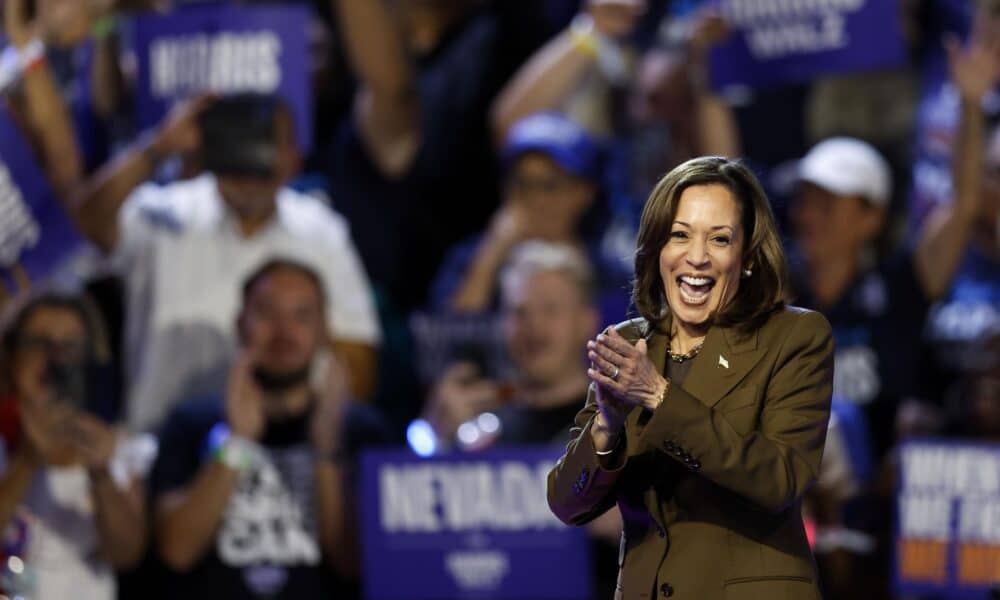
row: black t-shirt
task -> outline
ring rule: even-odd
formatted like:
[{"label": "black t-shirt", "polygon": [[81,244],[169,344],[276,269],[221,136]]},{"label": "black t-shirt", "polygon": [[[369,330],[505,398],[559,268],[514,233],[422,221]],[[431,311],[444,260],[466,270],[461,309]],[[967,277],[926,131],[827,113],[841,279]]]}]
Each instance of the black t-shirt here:
[{"label": "black t-shirt", "polygon": [[[314,480],[314,458],[309,442],[309,414],[267,427],[251,467],[242,474],[238,485],[229,500],[222,523],[206,555],[187,573],[171,575],[169,597],[219,599],[277,599],[342,598],[346,588],[323,562],[317,529]],[[224,421],[223,402],[217,398],[182,404],[169,418],[160,436],[159,454],[150,477],[151,494],[154,499],[189,484],[209,459],[208,436],[213,427]],[[353,405],[345,417],[344,450],[350,459],[365,445],[386,440],[381,422],[368,407]]]},{"label": "black t-shirt", "polygon": [[922,332],[930,305],[916,277],[911,255],[899,254],[873,268],[859,273],[840,299],[831,307],[819,307],[806,286],[803,272],[797,273],[796,288],[800,294],[795,304],[823,312],[831,324],[835,342],[834,394],[861,407],[866,413],[875,451],[880,457],[892,443],[893,429],[896,409],[900,401],[908,397],[920,397],[918,367],[921,356]]},{"label": "black t-shirt", "polygon": [[498,409],[496,413],[502,425],[502,430],[498,440],[499,444],[537,444],[553,443],[564,445],[569,442],[569,431],[573,424],[575,416],[585,405],[586,393],[569,403],[554,407],[536,408],[521,404],[511,404]]},{"label": "black t-shirt", "polygon": [[520,63],[543,39],[537,19],[532,19],[532,3],[499,2],[489,9],[475,12],[452,28],[432,51],[418,59],[416,68],[421,114],[421,146],[413,165],[405,175],[395,180],[385,177],[373,163],[351,118],[344,121],[331,146],[330,186],[333,205],[350,221],[353,238],[374,285],[388,292],[397,307],[406,310],[425,304],[427,288],[447,248],[480,229],[498,204],[497,167],[487,115],[493,98]]}]

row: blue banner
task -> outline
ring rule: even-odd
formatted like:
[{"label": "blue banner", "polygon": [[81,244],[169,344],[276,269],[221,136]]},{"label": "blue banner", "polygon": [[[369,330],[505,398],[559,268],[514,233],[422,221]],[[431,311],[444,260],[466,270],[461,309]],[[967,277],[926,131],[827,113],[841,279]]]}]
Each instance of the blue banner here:
[{"label": "blue banner", "polygon": [[793,2],[778,0],[720,0],[719,8],[733,29],[733,34],[712,50],[711,58],[711,75],[713,87],[720,88],[735,85],[744,85],[760,88],[783,84],[809,81],[824,75],[880,69],[901,65],[905,59],[905,46],[901,31],[899,2],[895,0],[797,0]]},{"label": "blue banner", "polygon": [[369,600],[397,600],[405,598],[428,600],[558,599],[563,600],[589,599],[591,579],[587,539],[584,530],[563,525],[549,510],[546,499],[546,475],[561,454],[560,447],[542,446],[487,451],[480,453],[420,458],[407,451],[371,451],[361,456],[361,512],[365,597]]},{"label": "blue banner", "polygon": [[42,169],[36,162],[34,153],[5,108],[0,104],[0,267],[7,285],[11,286],[9,269],[16,265],[22,267],[32,281],[43,280],[79,247],[81,239],[53,192]]},{"label": "blue banner", "polygon": [[1000,583],[1000,444],[984,444],[929,440],[906,442],[900,450],[899,487],[897,491],[896,536],[894,567],[896,591],[901,595],[932,595],[936,598],[963,599],[980,599],[989,597],[989,590]]},{"label": "blue banner", "polygon": [[235,6],[213,5],[187,7],[169,14],[145,13],[134,18],[133,29],[138,76],[137,89],[137,120],[141,128],[151,127],[160,122],[175,101],[206,91],[222,95],[242,92],[277,93],[287,102],[295,118],[297,139],[302,150],[312,145],[312,98],[310,93],[308,41],[309,8],[303,5],[285,4],[278,6]]}]

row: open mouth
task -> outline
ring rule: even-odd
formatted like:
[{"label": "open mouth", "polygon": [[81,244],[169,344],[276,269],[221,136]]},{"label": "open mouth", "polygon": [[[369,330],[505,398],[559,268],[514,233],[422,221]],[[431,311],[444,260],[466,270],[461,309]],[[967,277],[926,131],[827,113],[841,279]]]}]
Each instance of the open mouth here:
[{"label": "open mouth", "polygon": [[690,305],[701,305],[707,302],[711,291],[717,281],[712,277],[683,275],[676,278],[681,298],[684,302]]}]

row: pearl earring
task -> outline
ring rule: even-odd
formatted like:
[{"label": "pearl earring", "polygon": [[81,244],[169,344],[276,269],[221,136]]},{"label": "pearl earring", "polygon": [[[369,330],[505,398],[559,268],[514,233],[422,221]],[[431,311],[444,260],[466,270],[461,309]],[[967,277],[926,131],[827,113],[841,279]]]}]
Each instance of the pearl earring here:
[{"label": "pearl earring", "polygon": [[749,268],[743,270],[743,274],[744,278],[749,278],[752,274],[752,270]]}]

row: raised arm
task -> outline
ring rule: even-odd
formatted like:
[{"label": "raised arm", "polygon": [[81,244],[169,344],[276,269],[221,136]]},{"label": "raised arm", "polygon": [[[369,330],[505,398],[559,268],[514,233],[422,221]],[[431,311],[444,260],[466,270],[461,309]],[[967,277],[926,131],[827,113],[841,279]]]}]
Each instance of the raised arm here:
[{"label": "raised arm", "polygon": [[333,9],[338,18],[350,63],[361,84],[355,98],[354,115],[362,139],[377,166],[386,177],[397,177],[404,175],[415,159],[420,146],[419,101],[413,72],[398,23],[393,18],[383,0],[332,0]]},{"label": "raised arm", "polygon": [[44,55],[44,46],[36,35],[37,25],[29,20],[26,13],[26,0],[7,0],[4,9],[4,26],[8,38],[21,55],[35,55],[24,71],[23,82],[26,115],[32,139],[37,142],[45,170],[58,198],[65,199],[72,188],[78,184],[83,172],[82,159],[75,138],[70,115],[56,87],[55,82]]},{"label": "raised arm", "polygon": [[627,37],[633,30],[645,7],[645,0],[589,0],[585,9],[574,19],[573,23],[534,54],[530,60],[519,70],[498,96],[491,110],[491,121],[496,140],[503,140],[511,126],[519,120],[536,112],[559,109],[569,99],[585,76],[599,69],[602,62],[612,62],[624,67],[624,58],[617,40]]},{"label": "raised arm", "polygon": [[197,116],[211,100],[204,96],[178,105],[160,127],[104,166],[88,180],[71,200],[69,208],[79,229],[93,243],[106,253],[112,251],[118,243],[118,212],[131,192],[153,175],[157,166],[168,156],[193,150],[198,146],[200,139],[197,123]]},{"label": "raised arm", "polygon": [[996,84],[1000,76],[1000,38],[990,33],[981,33],[973,36],[968,46],[964,50],[954,38],[946,40],[952,79],[961,93],[961,115],[952,168],[954,187],[952,203],[948,206],[939,206],[929,215],[919,234],[915,251],[915,265],[918,278],[928,297],[934,299],[946,293],[963,257],[981,203],[984,143],[984,119],[981,106],[983,98]]}]

